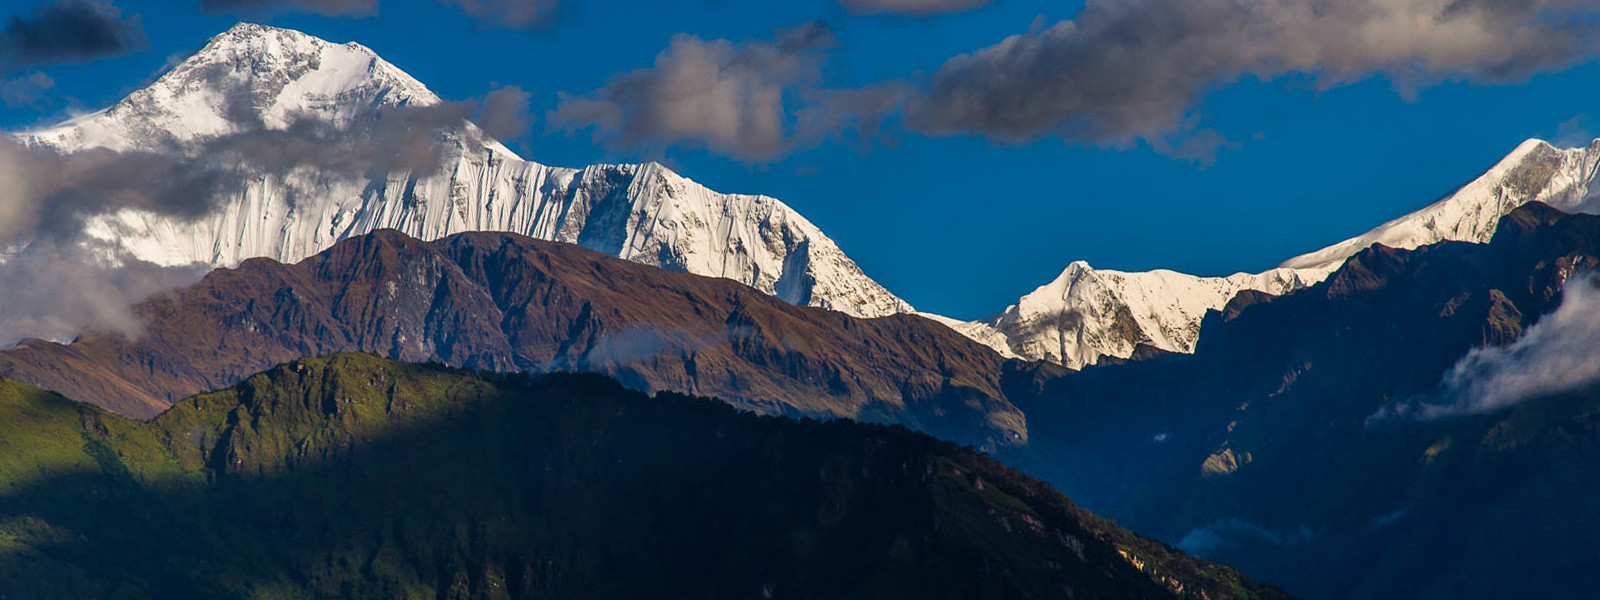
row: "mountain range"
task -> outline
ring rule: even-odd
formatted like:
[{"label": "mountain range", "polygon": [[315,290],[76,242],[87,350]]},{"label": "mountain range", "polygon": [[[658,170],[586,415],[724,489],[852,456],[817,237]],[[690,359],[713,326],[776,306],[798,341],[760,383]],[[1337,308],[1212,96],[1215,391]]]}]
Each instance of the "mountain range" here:
[{"label": "mountain range", "polygon": [[[1081,261],[996,316],[971,322],[920,313],[873,281],[815,226],[774,198],[713,193],[657,164],[554,168],[523,160],[469,120],[474,107],[445,101],[364,47],[243,23],[110,109],[18,136],[33,148],[64,153],[139,152],[178,158],[239,179],[211,210],[185,216],[132,208],[90,218],[80,241],[103,257],[211,269],[198,283],[157,294],[132,307],[141,329],[89,328],[72,340],[26,340],[0,355],[0,597],[568,597],[1283,597],[1240,572],[1313,599],[1589,597],[1600,528],[1600,359],[1592,349],[1600,328],[1600,216],[1591,215],[1600,144],[1569,150],[1533,139],[1477,179],[1421,210],[1263,273],[1215,277],[1099,270]],[[984,454],[1043,478],[1101,518]],[[0,260],[28,260],[26,243]]]},{"label": "mountain range", "polygon": [[1540,140],[1528,140],[1477,179],[1429,205],[1341,243],[1285,261],[1277,268],[1258,274],[1238,274],[1226,277],[1199,277],[1168,271],[1133,273],[1095,269],[1083,262],[1072,263],[1056,280],[1042,286],[992,318],[950,325],[1007,356],[1056,362],[1074,368],[1097,364],[1104,358],[1129,358],[1143,346],[1166,352],[1191,353],[1200,337],[1201,323],[1209,311],[1220,311],[1238,294],[1246,291],[1282,295],[1324,280],[1348,258],[1376,243],[1407,250],[1443,241],[1488,242],[1501,218],[1523,204],[1538,201],[1571,213],[1597,209],[1590,187],[1600,171],[1600,140],[1585,148],[1561,149]]},{"label": "mountain range", "polygon": [[[229,165],[248,174],[247,182],[208,215],[192,219],[130,209],[93,219],[87,235],[127,256],[163,265],[231,266],[254,256],[295,263],[349,237],[390,228],[427,241],[466,231],[502,231],[570,243],[643,264],[737,281],[789,302],[869,318],[912,312],[912,307],[866,275],[834,241],[790,207],[770,197],[716,193],[657,164],[599,165],[578,169],[550,167],[525,160],[447,109],[429,145],[443,148],[436,164],[382,163],[348,170],[314,162],[270,169],[258,159]],[[1072,263],[1056,278],[993,316],[971,322],[924,314],[1009,357],[1048,361],[1074,368],[1156,352],[1193,352],[1206,312],[1219,309],[1242,290],[1281,295],[1320,282],[1346,258],[1375,242],[1406,249],[1441,241],[1487,241],[1498,219],[1525,202],[1540,201],[1570,212],[1588,210],[1600,145],[1566,150],[1530,139],[1476,180],[1432,204],[1345,242],[1295,258],[1266,273],[1203,278],[1169,271],[1130,273]],[[73,153],[94,148],[204,155],[218,139],[264,132],[296,131],[309,123],[340,129],[371,128],[387,113],[450,107],[421,83],[359,44],[336,44],[290,30],[240,23],[151,83],[105,110],[20,136],[31,143]]]}]

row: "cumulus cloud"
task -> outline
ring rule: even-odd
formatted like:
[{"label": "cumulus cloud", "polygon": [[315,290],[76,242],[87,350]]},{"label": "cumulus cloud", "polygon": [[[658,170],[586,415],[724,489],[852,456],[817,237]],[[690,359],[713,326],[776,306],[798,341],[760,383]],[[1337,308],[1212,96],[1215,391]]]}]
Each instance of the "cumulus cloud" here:
[{"label": "cumulus cloud", "polygon": [[1506,81],[1596,55],[1600,5],[1588,0],[1089,0],[1078,18],[1011,37],[991,47],[951,59],[936,71],[907,119],[917,128],[933,134],[976,134],[1011,143],[1047,137],[1112,146],[1145,142],[1176,153],[1194,155],[1223,142],[1219,135],[1197,127],[1195,111],[1205,93],[1249,76],[1265,80],[1299,74],[1324,89],[1381,74],[1406,93],[1443,80]]},{"label": "cumulus cloud", "polygon": [[833,33],[826,25],[817,22],[777,32],[773,39],[738,43],[723,39],[705,40],[685,33],[674,37],[669,48],[658,54],[652,67],[620,75],[600,89],[582,96],[565,96],[547,118],[551,127],[572,130],[593,129],[598,140],[616,147],[633,150],[658,150],[681,143],[754,162],[769,161],[829,133],[820,129],[875,120],[860,111],[894,104],[892,88],[860,90],[827,90],[816,88],[826,50],[837,44]]},{"label": "cumulus cloud", "polygon": [[1406,403],[1379,413],[1376,418],[1402,417],[1427,420],[1492,413],[1531,399],[1578,390],[1600,382],[1600,278],[1591,274],[1571,278],[1564,287],[1562,302],[1554,312],[1542,318],[1510,346],[1477,348],[1471,351],[1447,372],[1434,398]]},{"label": "cumulus cloud", "polygon": [[839,0],[853,14],[885,14],[926,15],[961,12],[977,8],[989,4],[992,0]]},{"label": "cumulus cloud", "polygon": [[0,72],[20,70],[39,65],[90,60],[112,56],[144,48],[148,43],[139,18],[126,16],[113,4],[96,0],[57,0],[43,5],[26,15],[12,15],[0,34]]}]

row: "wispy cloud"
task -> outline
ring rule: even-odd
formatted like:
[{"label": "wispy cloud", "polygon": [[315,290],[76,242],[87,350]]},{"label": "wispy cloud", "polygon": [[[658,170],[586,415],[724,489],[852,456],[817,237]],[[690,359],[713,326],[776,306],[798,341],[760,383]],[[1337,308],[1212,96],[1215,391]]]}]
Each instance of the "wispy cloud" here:
[{"label": "wispy cloud", "polygon": [[442,0],[446,3],[458,6],[464,13],[475,18],[484,28],[500,28],[524,30],[547,26],[560,17],[563,3],[559,0]]},{"label": "wispy cloud", "polygon": [[80,245],[47,243],[33,246],[24,254],[0,263],[0,279],[7,283],[0,287],[0,348],[10,347],[25,339],[35,338],[67,343],[87,329],[133,337],[141,334],[142,324],[133,311],[133,305],[155,294],[197,281],[205,271],[197,266],[164,267],[117,255],[109,248],[90,249]]},{"label": "wispy cloud", "polygon": [[1318,536],[1306,525],[1285,529],[1274,529],[1237,518],[1228,518],[1188,532],[1175,545],[1186,553],[1201,556],[1209,556],[1244,545],[1265,544],[1284,547],[1312,542]]},{"label": "wispy cloud", "polygon": [[55,87],[55,80],[43,72],[35,71],[26,75],[0,81],[0,102],[11,108],[28,107],[40,107],[47,101],[46,93]]},{"label": "wispy cloud", "polygon": [[1565,286],[1560,307],[1527,329],[1517,341],[1505,347],[1485,347],[1472,350],[1445,374],[1436,393],[1431,397],[1403,403],[1380,412],[1373,419],[1408,418],[1427,420],[1492,413],[1509,408],[1527,400],[1578,390],[1600,382],[1600,286],[1600,278],[1587,274],[1569,279]]}]

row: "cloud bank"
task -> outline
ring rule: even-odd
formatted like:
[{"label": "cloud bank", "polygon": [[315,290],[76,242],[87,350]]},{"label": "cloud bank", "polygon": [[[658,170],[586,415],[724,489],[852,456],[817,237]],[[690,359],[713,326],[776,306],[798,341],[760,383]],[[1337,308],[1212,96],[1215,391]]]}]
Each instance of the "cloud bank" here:
[{"label": "cloud bank", "polygon": [[1010,143],[1048,137],[1117,147],[1145,141],[1160,149],[1174,149],[1195,138],[1216,137],[1195,126],[1195,112],[1205,93],[1248,77],[1269,80],[1289,75],[1302,75],[1323,89],[1381,74],[1406,93],[1444,80],[1509,81],[1596,55],[1600,4],[1585,0],[1090,0],[1077,19],[1011,37],[991,47],[951,59],[934,73],[924,95],[914,104],[910,120],[919,130],[936,134],[975,134]]}]

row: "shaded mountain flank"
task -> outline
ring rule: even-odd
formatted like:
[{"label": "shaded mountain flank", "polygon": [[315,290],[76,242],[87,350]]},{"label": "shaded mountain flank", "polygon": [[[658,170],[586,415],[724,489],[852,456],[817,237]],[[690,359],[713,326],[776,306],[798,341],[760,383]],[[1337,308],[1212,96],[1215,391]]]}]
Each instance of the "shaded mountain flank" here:
[{"label": "shaded mountain flank", "polygon": [[344,354],[283,364],[229,389],[184,400],[150,422],[135,421],[8,380],[0,384],[0,585],[6,598],[423,598],[476,599],[563,598],[1284,598],[1222,566],[1194,559],[1093,516],[1045,486],[976,452],[899,427],[754,416],[715,401],[662,392],[653,399],[599,375],[504,375],[399,363],[368,354]]},{"label": "shaded mountain flank", "polygon": [[942,326],[911,314],[864,320],[834,312],[791,305],[735,282],[668,271],[612,258],[575,246],[504,233],[465,233],[426,243],[393,231],[380,231],[346,241],[295,265],[260,258],[210,273],[197,284],[145,302],[134,310],[146,325],[137,337],[87,334],[70,345],[33,341],[0,353],[0,374],[136,418],[151,418],[179,398],[232,385],[248,375],[295,358],[365,350],[408,362],[432,361],[485,371],[579,371],[604,373],[640,390],[667,390],[718,397],[762,413],[900,423],[943,437],[986,447],[1026,443],[1026,422],[1002,389],[1011,378],[1026,383],[1041,367],[1012,362]]},{"label": "shaded mountain flank", "polygon": [[[1569,215],[1532,203],[1504,217],[1490,244],[1441,243],[1405,252],[1377,245],[1358,254],[1324,283],[1288,296],[1241,295],[1224,311],[1209,316],[1196,354],[1088,370],[1053,380],[1038,397],[1017,402],[1030,418],[1032,444],[1001,455],[1124,526],[1231,565],[1307,598],[1439,598],[1596,597],[1600,588],[1592,575],[1600,566],[1600,388],[1579,378],[1560,388],[1549,382],[1594,370],[1593,356],[1556,356],[1577,364],[1523,366],[1537,384],[1500,405],[1470,405],[1453,378],[1487,376],[1487,370],[1451,372],[1470,353],[1509,364],[1541,357],[1534,345],[1561,333],[1524,334],[1562,305],[1564,288],[1595,285],[1584,273],[1600,265],[1600,216]],[[1580,306],[1566,307],[1566,321],[1600,319]]]}]

